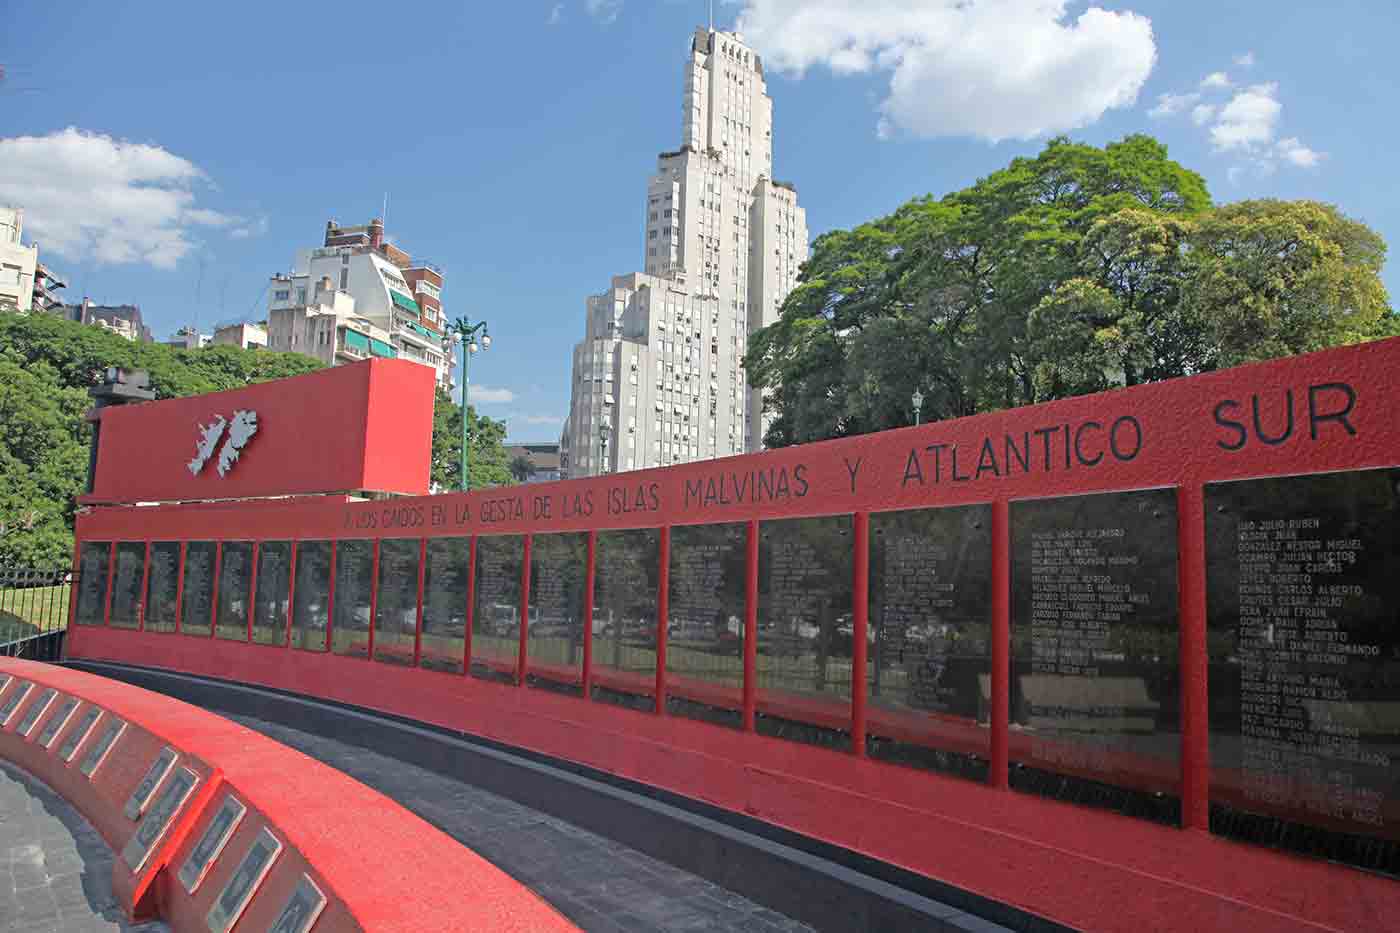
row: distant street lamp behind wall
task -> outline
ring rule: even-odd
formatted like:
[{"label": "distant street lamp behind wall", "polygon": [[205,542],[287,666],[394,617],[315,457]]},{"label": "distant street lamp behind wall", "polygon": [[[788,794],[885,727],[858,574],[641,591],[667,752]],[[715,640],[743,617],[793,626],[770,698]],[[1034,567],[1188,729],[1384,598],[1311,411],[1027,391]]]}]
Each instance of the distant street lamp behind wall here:
[{"label": "distant street lamp behind wall", "polygon": [[916,388],[911,397],[913,409],[915,425],[919,425],[921,421],[921,409],[924,399],[922,392]]}]

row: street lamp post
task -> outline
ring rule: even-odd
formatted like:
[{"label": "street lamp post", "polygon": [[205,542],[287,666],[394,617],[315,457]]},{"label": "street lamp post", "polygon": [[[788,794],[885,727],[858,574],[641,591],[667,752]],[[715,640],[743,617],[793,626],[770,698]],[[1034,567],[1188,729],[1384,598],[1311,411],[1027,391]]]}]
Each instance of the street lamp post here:
[{"label": "street lamp post", "polygon": [[915,426],[919,425],[921,421],[921,407],[924,401],[924,397],[920,390],[916,388],[911,397],[913,408]]},{"label": "street lamp post", "polygon": [[605,424],[599,426],[599,437],[601,449],[601,456],[600,473],[604,473],[608,472],[607,452],[608,438],[608,426]]},{"label": "street lamp post", "polygon": [[[487,323],[483,320],[474,324],[466,318],[458,318],[455,322],[449,323],[447,331],[451,339],[444,339],[444,348],[450,352],[450,347],[454,345],[461,347],[461,368],[462,372],[461,403],[462,425],[460,463],[460,489],[467,492],[469,488],[469,454],[467,410],[468,406],[469,384],[468,359],[480,349],[490,349],[491,338],[487,330]],[[479,344],[477,338],[479,332],[481,336]]]}]

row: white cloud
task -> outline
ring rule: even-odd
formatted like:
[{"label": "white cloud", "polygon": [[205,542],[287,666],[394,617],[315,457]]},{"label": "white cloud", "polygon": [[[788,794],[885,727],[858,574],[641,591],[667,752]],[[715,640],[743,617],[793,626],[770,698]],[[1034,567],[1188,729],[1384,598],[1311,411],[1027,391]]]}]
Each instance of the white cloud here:
[{"label": "white cloud", "polygon": [[799,77],[806,69],[823,64],[835,74],[889,73],[889,94],[880,105],[883,133],[898,129],[920,136],[974,136],[994,141],[1010,138],[1026,139],[1090,125],[1110,109],[1131,106],[1156,61],[1156,50],[1150,20],[1132,12],[1110,12],[1093,6],[1072,18],[1065,0],[746,0],[735,27],[762,53],[769,68]]},{"label": "white cloud", "polygon": [[156,145],[129,142],[71,127],[47,135],[0,138],[0,201],[25,207],[25,232],[44,249],[73,261],[91,260],[100,264],[142,263],[168,270],[197,245],[191,234],[195,227],[227,228],[246,223],[242,218],[197,206],[195,189],[209,182],[203,172],[191,162]]},{"label": "white cloud", "polygon": [[565,420],[563,416],[547,415],[526,415],[524,416],[511,416],[509,420],[523,424],[533,426],[562,427]]},{"label": "white cloud", "polygon": [[270,225],[269,218],[264,215],[253,221],[239,225],[230,231],[229,236],[234,239],[242,239],[264,235],[268,232]]},{"label": "white cloud", "polygon": [[564,3],[556,3],[553,7],[546,21],[546,25],[557,25],[563,20]]},{"label": "white cloud", "polygon": [[1278,156],[1288,162],[1298,167],[1305,168],[1315,168],[1327,155],[1314,150],[1302,144],[1297,137],[1289,137],[1278,141],[1275,147],[1275,151]]},{"label": "white cloud", "polygon": [[1158,104],[1148,111],[1148,116],[1155,119],[1165,118],[1181,112],[1198,100],[1200,95],[1196,93],[1177,94],[1165,93],[1157,96]]},{"label": "white cloud", "polygon": [[1233,60],[1234,64],[1241,67],[1253,67],[1256,63],[1256,59],[1253,51],[1249,51],[1236,55]]},{"label": "white cloud", "polygon": [[1203,126],[1210,122],[1215,115],[1218,109],[1215,105],[1201,103],[1192,108],[1191,115],[1191,119],[1196,126]]},{"label": "white cloud", "polygon": [[618,18],[623,8],[623,0],[585,0],[585,8],[588,14],[600,23],[605,25],[610,24]]},{"label": "white cloud", "polygon": [[1217,71],[1206,76],[1201,82],[1201,87],[1206,88],[1227,88],[1231,86],[1231,82],[1227,74],[1221,71]]},{"label": "white cloud", "polygon": [[515,396],[513,392],[506,388],[474,384],[470,386],[469,401],[480,404],[507,403],[513,401]]},{"label": "white cloud", "polygon": [[1272,143],[1282,107],[1277,98],[1277,83],[1257,84],[1237,93],[1220,110],[1217,120],[1210,130],[1211,143],[1219,150],[1252,149]]}]

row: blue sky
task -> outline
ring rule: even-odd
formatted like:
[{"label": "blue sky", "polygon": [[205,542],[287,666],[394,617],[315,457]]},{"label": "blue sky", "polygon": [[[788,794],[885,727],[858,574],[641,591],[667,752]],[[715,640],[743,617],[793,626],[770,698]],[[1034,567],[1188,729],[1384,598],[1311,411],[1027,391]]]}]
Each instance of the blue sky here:
[{"label": "blue sky", "polygon": [[[705,18],[705,3],[658,0],[519,0],[509,3],[298,4],[96,3],[9,0],[0,49],[0,201],[27,207],[26,232],[70,282],[69,295],[139,305],[159,337],[184,324],[262,317],[267,277],[290,266],[295,249],[318,244],[326,219],[363,224],[389,195],[388,234],[404,247],[445,267],[447,311],[488,319],[495,342],[472,366],[481,411],[509,421],[512,440],[555,440],[567,405],[571,346],[580,334],[584,297],[641,265],[644,188],[658,152],[679,144],[681,75],[691,30]],[[1217,202],[1264,196],[1328,200],[1400,244],[1400,187],[1394,176],[1400,3],[1338,0],[1325,5],[1244,0],[1137,0],[1089,5],[1051,0],[976,0],[748,0],[715,4],[721,27],[742,16],[747,38],[766,54],[775,114],[775,174],[797,185],[812,236],[886,213],[911,196],[955,190],[1039,146],[1057,130],[1097,145],[1133,132],[1153,132],[1186,165],[1203,173]],[[1392,293],[1400,284],[1393,262],[1385,274]]]}]

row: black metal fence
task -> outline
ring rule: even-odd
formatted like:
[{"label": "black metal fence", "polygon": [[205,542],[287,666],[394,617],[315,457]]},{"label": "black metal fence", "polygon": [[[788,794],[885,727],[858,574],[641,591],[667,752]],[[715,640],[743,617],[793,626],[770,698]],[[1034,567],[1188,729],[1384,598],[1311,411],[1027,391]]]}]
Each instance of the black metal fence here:
[{"label": "black metal fence", "polygon": [[75,577],[70,568],[43,568],[0,566],[0,656],[14,656],[40,660],[58,660],[61,653],[63,635],[67,627],[69,603]]}]

